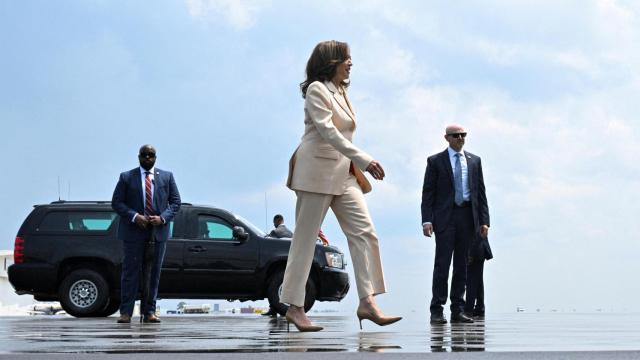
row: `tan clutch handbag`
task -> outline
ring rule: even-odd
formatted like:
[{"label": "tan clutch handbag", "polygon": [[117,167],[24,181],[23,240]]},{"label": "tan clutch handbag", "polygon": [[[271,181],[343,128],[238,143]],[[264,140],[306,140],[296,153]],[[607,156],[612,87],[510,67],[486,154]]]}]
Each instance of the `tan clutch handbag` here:
[{"label": "tan clutch handbag", "polygon": [[363,194],[365,194],[371,191],[372,190],[372,186],[360,169],[355,166],[354,165],[352,161],[350,164],[350,173],[354,175],[359,186],[361,187]]}]

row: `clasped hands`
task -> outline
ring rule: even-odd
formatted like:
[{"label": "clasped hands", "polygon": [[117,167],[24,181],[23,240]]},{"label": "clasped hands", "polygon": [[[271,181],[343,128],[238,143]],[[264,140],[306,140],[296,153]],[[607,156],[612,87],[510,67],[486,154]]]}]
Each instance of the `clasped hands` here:
[{"label": "clasped hands", "polygon": [[156,215],[150,216],[145,216],[138,214],[136,214],[134,221],[140,228],[144,229],[148,229],[149,225],[156,226],[163,224],[162,218],[161,217]]}]

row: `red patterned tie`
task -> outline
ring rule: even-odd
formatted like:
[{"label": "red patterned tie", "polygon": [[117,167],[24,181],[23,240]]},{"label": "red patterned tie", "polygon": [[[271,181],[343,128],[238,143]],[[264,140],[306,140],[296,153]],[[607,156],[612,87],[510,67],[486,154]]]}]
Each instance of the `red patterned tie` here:
[{"label": "red patterned tie", "polygon": [[151,179],[150,172],[146,170],[145,175],[145,215],[149,216],[154,215],[154,213],[152,203],[152,181]]}]

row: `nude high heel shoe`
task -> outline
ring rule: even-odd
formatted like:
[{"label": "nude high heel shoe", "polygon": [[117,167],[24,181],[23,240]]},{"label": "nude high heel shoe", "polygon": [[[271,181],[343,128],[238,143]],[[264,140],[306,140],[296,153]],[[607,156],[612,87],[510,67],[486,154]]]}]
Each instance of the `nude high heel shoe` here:
[{"label": "nude high heel shoe", "polygon": [[362,320],[369,320],[376,324],[380,326],[384,326],[392,324],[402,319],[402,317],[398,316],[387,316],[379,315],[372,309],[366,309],[358,308],[356,314],[359,320],[360,328],[362,331]]},{"label": "nude high heel shoe", "polygon": [[315,332],[323,330],[323,327],[318,326],[314,325],[304,325],[300,323],[296,322],[296,320],[287,312],[285,316],[285,317],[287,321],[287,330],[289,333],[289,323],[293,323],[297,329],[301,332]]}]

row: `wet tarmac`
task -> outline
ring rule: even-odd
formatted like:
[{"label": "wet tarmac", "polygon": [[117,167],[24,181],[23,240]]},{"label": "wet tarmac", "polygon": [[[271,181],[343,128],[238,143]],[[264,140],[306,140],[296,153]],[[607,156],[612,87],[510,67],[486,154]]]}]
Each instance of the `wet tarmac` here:
[{"label": "wet tarmac", "polygon": [[381,328],[370,322],[363,322],[364,329],[360,330],[355,315],[312,315],[312,320],[326,329],[317,333],[300,333],[292,326],[289,333],[284,318],[270,318],[257,315],[216,316],[164,316],[162,324],[116,324],[115,317],[96,319],[80,319],[64,316],[0,317],[0,354],[39,353],[106,353],[110,354],[167,352],[182,353],[244,353],[267,352],[381,352],[390,353],[463,352],[535,352],[558,351],[640,351],[640,314],[515,313],[491,315],[484,321],[461,325],[429,326],[426,316],[409,316],[397,324]]}]

